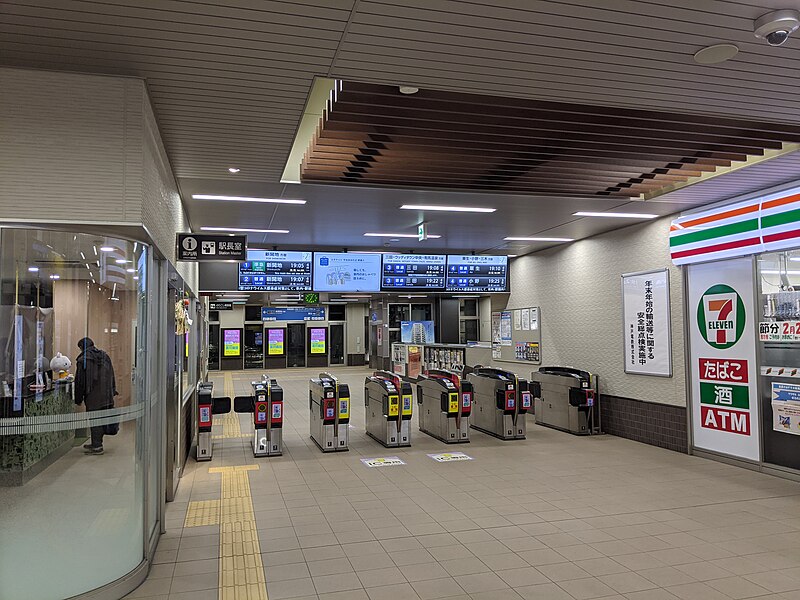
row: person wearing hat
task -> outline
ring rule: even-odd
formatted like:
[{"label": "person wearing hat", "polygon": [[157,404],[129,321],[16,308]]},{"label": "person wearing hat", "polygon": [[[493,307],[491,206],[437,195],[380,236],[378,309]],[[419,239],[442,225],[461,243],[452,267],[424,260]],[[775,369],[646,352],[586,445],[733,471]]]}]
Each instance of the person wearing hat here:
[{"label": "person wearing hat", "polygon": [[[116,388],[115,376],[112,362],[107,353],[96,347],[90,338],[86,337],[77,342],[81,352],[76,361],[75,394],[75,401],[76,405],[85,404],[87,412],[108,409],[114,407],[114,396],[118,395]],[[106,425],[91,426],[91,441],[83,446],[87,454],[104,454],[103,439]]]}]

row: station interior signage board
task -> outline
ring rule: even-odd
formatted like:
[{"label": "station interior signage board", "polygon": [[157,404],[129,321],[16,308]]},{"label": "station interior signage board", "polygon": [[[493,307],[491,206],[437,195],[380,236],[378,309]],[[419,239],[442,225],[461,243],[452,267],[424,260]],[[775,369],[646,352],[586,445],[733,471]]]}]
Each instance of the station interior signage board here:
[{"label": "station interior signage board", "polygon": [[508,257],[491,255],[447,255],[447,275],[445,285],[445,291],[452,292],[508,292]]},{"label": "station interior signage board", "polygon": [[262,307],[262,321],[268,322],[281,321],[325,321],[325,307],[301,307],[291,308],[269,307]]},{"label": "station interior signage board", "polygon": [[304,292],[312,290],[312,252],[283,251],[249,250],[247,254],[247,261],[239,263],[238,286],[239,291],[295,291]]},{"label": "station interior signage board", "polygon": [[405,290],[444,291],[445,287],[446,263],[447,259],[446,255],[416,254],[383,254],[382,259],[382,266],[381,289],[385,291],[401,291]]},{"label": "station interior signage board", "polygon": [[381,254],[359,253],[330,253],[314,252],[313,271],[313,290],[319,292],[380,292],[381,264]]}]

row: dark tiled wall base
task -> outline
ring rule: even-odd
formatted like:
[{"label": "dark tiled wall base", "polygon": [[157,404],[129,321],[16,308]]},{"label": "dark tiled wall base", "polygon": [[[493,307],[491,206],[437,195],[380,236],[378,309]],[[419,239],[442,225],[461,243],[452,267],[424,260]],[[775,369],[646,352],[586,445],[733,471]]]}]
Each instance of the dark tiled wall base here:
[{"label": "dark tiled wall base", "polygon": [[608,395],[601,395],[600,402],[602,429],[606,433],[660,447],[686,453],[688,444],[686,407],[664,405]]}]

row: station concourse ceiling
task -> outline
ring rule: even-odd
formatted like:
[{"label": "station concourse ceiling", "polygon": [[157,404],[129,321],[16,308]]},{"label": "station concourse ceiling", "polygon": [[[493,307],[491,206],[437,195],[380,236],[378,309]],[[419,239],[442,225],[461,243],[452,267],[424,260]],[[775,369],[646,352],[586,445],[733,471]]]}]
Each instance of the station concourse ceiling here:
[{"label": "station concourse ceiling", "polygon": [[[214,1],[154,0],[3,0],[0,4],[0,65],[141,77],[146,80],[170,160],[194,229],[207,226],[290,230],[290,234],[250,234],[250,244],[265,247],[472,251],[519,254],[547,247],[553,243],[506,241],[504,237],[586,237],[636,221],[573,216],[574,211],[641,212],[662,215],[797,179],[800,163],[796,150],[800,137],[800,35],[775,48],[753,36],[753,20],[771,10],[793,7],[782,0],[710,1],[608,0],[511,1],[398,0]],[[280,182],[313,86],[321,78],[341,80],[341,90],[305,155],[301,184]],[[739,54],[718,65],[698,65],[692,57],[699,49],[718,43],[736,44]],[[439,213],[399,209],[400,204],[459,205],[497,208],[493,214]],[[305,205],[226,202],[192,199],[198,194],[307,200]],[[365,232],[414,233],[422,220],[439,239],[371,238]],[[729,172],[684,188],[687,178],[715,170]],[[420,88],[416,95],[393,93],[401,85]]]}]

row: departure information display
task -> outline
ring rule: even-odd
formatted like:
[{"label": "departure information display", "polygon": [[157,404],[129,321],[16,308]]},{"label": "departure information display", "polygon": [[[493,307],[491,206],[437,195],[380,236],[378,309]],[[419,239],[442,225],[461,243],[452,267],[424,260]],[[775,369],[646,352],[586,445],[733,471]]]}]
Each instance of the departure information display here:
[{"label": "departure information display", "polygon": [[508,256],[501,256],[448,255],[447,260],[447,274],[445,290],[449,292],[504,292],[508,290]]},{"label": "departure information display", "polygon": [[247,254],[247,261],[239,263],[239,280],[238,290],[243,291],[312,291],[312,252],[249,250]]},{"label": "departure information display", "polygon": [[323,292],[376,292],[380,290],[381,255],[376,253],[330,253],[314,252],[314,291]]},{"label": "departure information display", "polygon": [[398,290],[411,290],[444,291],[445,287],[446,265],[446,255],[409,254],[383,254],[382,267],[381,289],[385,291]]}]

